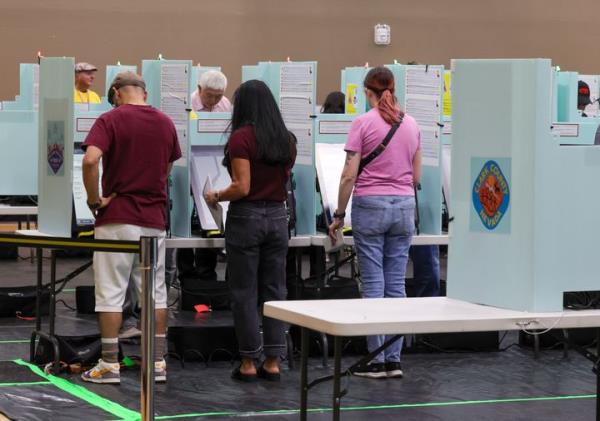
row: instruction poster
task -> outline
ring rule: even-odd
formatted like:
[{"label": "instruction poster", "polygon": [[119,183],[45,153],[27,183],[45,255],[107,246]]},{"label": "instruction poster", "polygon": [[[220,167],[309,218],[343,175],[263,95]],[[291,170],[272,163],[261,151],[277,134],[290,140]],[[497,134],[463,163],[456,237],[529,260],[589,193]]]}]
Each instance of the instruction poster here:
[{"label": "instruction poster", "polygon": [[297,154],[296,163],[304,165],[313,165],[313,150],[312,115],[314,114],[315,94],[315,73],[314,64],[310,63],[282,63],[280,71],[280,94],[279,103],[283,119],[287,127],[297,137]]},{"label": "instruction poster", "polygon": [[439,166],[440,158],[440,125],[442,89],[443,82],[442,77],[443,70],[439,67],[423,66],[406,66],[405,85],[406,88],[404,110],[416,120],[421,130],[421,139],[422,161],[423,165],[432,166]]},{"label": "instruction poster", "polygon": [[189,74],[188,64],[182,63],[166,63],[161,65],[160,96],[160,110],[170,117],[175,126],[180,147],[183,156],[175,162],[176,166],[186,167],[189,142],[188,129],[188,118]]}]

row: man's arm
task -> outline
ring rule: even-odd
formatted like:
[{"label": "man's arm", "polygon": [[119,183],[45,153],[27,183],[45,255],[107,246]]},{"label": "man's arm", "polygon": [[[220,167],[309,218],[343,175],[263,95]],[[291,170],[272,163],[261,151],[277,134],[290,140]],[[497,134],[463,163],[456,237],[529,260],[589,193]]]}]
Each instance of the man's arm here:
[{"label": "man's arm", "polygon": [[87,147],[82,163],[82,172],[84,185],[87,195],[87,203],[91,210],[93,211],[107,206],[116,194],[115,192],[108,198],[101,197],[99,193],[99,163],[103,153],[101,149],[91,145]]}]

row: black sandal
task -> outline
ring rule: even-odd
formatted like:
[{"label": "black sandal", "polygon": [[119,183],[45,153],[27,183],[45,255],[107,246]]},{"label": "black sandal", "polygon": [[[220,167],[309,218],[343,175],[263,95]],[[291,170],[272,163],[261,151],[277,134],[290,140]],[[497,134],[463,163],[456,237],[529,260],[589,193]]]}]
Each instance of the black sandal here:
[{"label": "black sandal", "polygon": [[258,368],[257,373],[257,377],[269,381],[274,381],[272,382],[280,381],[281,377],[280,373],[273,373],[269,372],[265,369],[263,365],[262,365]]},{"label": "black sandal", "polygon": [[232,371],[231,376],[232,379],[237,380],[248,383],[255,382],[257,379],[257,374],[245,374],[240,371],[240,367],[238,367]]}]

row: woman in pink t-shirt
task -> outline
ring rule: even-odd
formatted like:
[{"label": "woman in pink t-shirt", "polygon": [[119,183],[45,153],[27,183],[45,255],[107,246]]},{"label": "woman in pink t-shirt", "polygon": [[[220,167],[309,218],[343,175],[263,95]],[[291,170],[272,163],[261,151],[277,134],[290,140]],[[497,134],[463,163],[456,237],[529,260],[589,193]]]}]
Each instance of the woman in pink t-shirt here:
[{"label": "woman in pink t-shirt", "polygon": [[[369,71],[363,84],[371,110],[355,119],[352,124],[345,147],[347,154],[345,165],[341,176],[337,209],[329,229],[330,236],[335,240],[335,232],[343,227],[346,207],[352,193],[352,230],[362,278],[362,294],[364,298],[405,297],[405,275],[409,249],[414,228],[414,214],[415,210],[414,185],[419,183],[421,168],[420,131],[414,119],[400,110],[394,95],[394,78],[392,72],[384,67],[378,67]],[[381,352],[368,364],[355,370],[354,374],[371,378],[402,377],[403,373],[400,364],[400,354],[402,343],[400,339]],[[383,151],[361,169],[361,161],[368,156],[383,142],[394,125],[398,127]],[[371,353],[378,348],[389,338],[384,335],[367,337],[368,348]]]}]

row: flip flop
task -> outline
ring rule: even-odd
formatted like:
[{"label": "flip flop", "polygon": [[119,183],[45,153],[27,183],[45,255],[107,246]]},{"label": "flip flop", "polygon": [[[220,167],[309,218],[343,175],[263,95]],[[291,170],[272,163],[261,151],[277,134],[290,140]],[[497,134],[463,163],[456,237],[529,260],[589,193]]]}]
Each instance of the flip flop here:
[{"label": "flip flop", "polygon": [[262,365],[258,368],[257,373],[257,377],[258,377],[265,380],[270,381],[276,382],[281,380],[281,376],[279,372],[278,373],[274,373],[268,372]]},{"label": "flip flop", "polygon": [[257,380],[257,374],[245,374],[240,371],[240,367],[238,367],[232,371],[231,376],[232,379],[240,381],[249,383],[254,382]]}]

